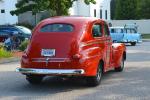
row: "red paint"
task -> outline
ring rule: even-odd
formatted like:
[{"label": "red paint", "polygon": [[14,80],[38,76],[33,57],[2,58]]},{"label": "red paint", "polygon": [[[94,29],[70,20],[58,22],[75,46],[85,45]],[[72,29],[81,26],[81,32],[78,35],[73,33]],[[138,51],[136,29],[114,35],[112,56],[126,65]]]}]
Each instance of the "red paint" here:
[{"label": "red paint", "polygon": [[[55,18],[51,18],[44,20],[37,25],[34,30],[33,33],[31,41],[21,61],[21,67],[23,68],[27,68],[48,69],[84,69],[86,73],[82,76],[94,76],[96,75],[97,67],[99,62],[102,61],[104,62],[104,72],[105,72],[113,68],[118,67],[120,66],[120,62],[122,58],[124,52],[126,52],[126,48],[124,44],[120,43],[115,43],[113,44],[110,36],[105,36],[104,29],[104,24],[106,24],[105,21],[95,18],[75,17],[53,17]],[[52,24],[53,23],[65,23],[73,25],[75,31],[71,32],[65,32],[67,33],[58,32],[44,33],[40,32],[41,27],[48,24]],[[50,58],[51,63],[50,61],[47,66],[45,62],[34,62],[35,59],[45,60],[46,58],[42,56],[41,55],[41,49],[44,49],[56,49],[56,56]],[[102,26],[102,37],[95,37],[95,39],[92,35],[92,27],[95,23],[103,25]]]}]

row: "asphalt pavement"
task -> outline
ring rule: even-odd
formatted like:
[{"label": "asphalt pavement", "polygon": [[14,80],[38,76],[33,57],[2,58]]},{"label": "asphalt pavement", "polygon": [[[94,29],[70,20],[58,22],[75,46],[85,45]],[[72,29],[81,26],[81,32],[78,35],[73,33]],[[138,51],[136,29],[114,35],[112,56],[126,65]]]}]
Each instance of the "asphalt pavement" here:
[{"label": "asphalt pavement", "polygon": [[76,79],[63,80],[57,77],[47,77],[45,78],[43,83],[39,85],[35,86],[31,85],[25,80],[25,76],[15,72],[15,68],[20,66],[19,62],[15,62],[4,64],[0,64],[0,100],[42,100],[40,99],[49,100],[150,100],[150,42],[144,42],[135,46],[127,46],[127,60],[125,64],[125,68],[123,72],[118,72],[112,71],[105,73],[102,80],[101,85],[100,85],[96,87],[89,87],[85,86],[85,84],[84,80],[75,78]]}]

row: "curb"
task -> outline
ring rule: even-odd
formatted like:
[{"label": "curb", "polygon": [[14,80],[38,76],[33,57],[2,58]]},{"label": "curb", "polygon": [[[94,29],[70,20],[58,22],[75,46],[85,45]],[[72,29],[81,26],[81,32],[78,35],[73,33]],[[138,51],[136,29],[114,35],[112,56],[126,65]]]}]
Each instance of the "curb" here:
[{"label": "curb", "polygon": [[9,57],[11,58],[6,58],[0,59],[0,64],[11,63],[12,62],[16,62],[20,61],[20,58],[16,57]]}]

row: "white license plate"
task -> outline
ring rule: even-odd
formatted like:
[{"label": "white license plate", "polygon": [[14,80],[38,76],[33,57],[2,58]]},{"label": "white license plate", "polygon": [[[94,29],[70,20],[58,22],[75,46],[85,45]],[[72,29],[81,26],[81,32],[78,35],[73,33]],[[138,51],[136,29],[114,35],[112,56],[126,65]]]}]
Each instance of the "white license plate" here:
[{"label": "white license plate", "polygon": [[44,56],[55,56],[55,49],[42,49],[41,51],[41,55]]}]

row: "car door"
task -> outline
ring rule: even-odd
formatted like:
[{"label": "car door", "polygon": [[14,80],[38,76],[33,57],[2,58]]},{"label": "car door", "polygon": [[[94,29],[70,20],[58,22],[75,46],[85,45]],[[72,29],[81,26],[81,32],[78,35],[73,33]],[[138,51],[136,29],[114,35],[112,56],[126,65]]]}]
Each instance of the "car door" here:
[{"label": "car door", "polygon": [[[96,43],[93,45],[100,48],[101,56],[104,61],[105,62],[107,58],[106,57],[106,47],[104,35],[103,30],[103,22],[101,21],[97,21],[97,22],[93,24],[92,29],[93,41],[91,42]],[[106,67],[105,65],[106,69],[108,69],[107,66]],[[106,66],[106,63],[105,64]]]},{"label": "car door", "polygon": [[112,52],[111,54],[112,50],[111,52],[112,48],[112,41],[109,31],[108,26],[104,21],[103,28],[104,38],[105,42],[106,56],[106,65],[108,69],[112,67],[110,66],[111,64],[111,60],[112,54],[111,56]]}]

